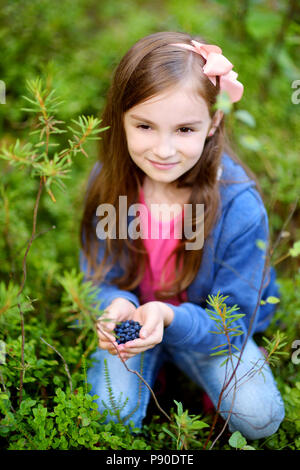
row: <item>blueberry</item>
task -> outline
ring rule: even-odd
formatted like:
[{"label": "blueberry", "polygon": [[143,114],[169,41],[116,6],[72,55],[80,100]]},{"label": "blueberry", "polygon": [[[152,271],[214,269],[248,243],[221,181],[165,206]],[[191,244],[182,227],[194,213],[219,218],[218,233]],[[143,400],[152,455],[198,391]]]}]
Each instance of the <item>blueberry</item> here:
[{"label": "blueberry", "polygon": [[139,332],[142,327],[142,325],[140,325],[138,321],[131,320],[127,320],[129,321],[120,322],[117,324],[114,330],[117,336],[117,344],[122,344],[134,339],[139,338]]}]

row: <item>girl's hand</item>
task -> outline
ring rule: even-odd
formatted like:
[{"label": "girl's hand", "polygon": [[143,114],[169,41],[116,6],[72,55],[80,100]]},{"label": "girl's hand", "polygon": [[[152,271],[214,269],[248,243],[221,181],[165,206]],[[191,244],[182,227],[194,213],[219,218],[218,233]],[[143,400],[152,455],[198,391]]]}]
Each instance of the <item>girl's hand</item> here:
[{"label": "girl's hand", "polygon": [[140,338],[130,341],[129,341],[122,345],[122,353],[121,355],[125,360],[148,349],[151,349],[162,341],[165,327],[169,325],[173,319],[174,313],[172,309],[163,302],[153,301],[145,304],[137,308],[136,309],[133,316],[133,320],[138,321],[142,325],[143,325],[140,331]]},{"label": "girl's hand", "polygon": [[[115,298],[111,303],[105,310],[105,314],[98,321],[96,327],[99,340],[99,347],[106,350],[113,355],[118,354],[112,342],[118,347],[115,337],[112,333],[115,327],[117,322],[132,319],[134,314],[137,309],[133,304],[133,303],[123,298]],[[103,318],[111,320],[109,321],[102,321],[105,319]]]}]

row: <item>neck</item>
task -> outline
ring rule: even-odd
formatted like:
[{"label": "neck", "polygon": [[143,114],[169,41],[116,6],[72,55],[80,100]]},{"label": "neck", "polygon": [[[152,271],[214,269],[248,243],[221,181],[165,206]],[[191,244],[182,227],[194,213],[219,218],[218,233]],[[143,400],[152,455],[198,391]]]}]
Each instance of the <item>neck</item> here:
[{"label": "neck", "polygon": [[171,199],[177,198],[180,200],[188,200],[191,192],[191,188],[182,188],[178,189],[176,186],[176,182],[171,183],[167,183],[155,181],[151,179],[146,175],[145,176],[143,186],[144,191],[153,197],[161,197],[165,199]]},{"label": "neck", "polygon": [[173,194],[176,190],[178,191],[176,187],[176,183],[167,183],[151,180],[146,174],[144,181],[144,188],[146,188],[150,191],[156,194],[162,194],[169,195]]}]

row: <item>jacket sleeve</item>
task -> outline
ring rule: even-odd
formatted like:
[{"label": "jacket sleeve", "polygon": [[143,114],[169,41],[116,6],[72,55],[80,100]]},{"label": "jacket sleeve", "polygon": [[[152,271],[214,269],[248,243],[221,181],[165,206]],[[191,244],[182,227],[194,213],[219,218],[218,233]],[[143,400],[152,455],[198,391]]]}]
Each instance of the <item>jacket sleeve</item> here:
[{"label": "jacket sleeve", "polygon": [[[239,233],[234,234],[224,250],[222,260],[215,260],[218,266],[214,279],[210,295],[217,295],[218,291],[223,295],[229,297],[224,301],[228,307],[236,305],[240,308],[234,314],[244,314],[246,315],[232,323],[229,327],[238,327],[243,334],[231,337],[230,342],[240,349],[245,339],[249,327],[251,328],[249,336],[253,336],[260,306],[260,285],[264,286],[268,279],[264,270],[265,256],[268,240],[268,220],[264,206],[259,206],[250,219],[245,216],[243,220],[243,226],[239,228]],[[166,304],[174,310],[174,318],[171,324],[165,329],[163,341],[167,345],[185,348],[208,354],[225,349],[228,341],[225,335],[212,333],[217,330],[215,321],[210,318],[205,308],[190,302],[186,302],[177,306]],[[256,241],[263,240],[266,245],[265,249],[258,248]],[[227,226],[237,220],[233,213],[227,222]],[[229,226],[229,233],[226,229],[226,234],[234,232],[234,226]],[[207,308],[213,311],[213,307],[207,304]],[[226,345],[217,349],[211,349],[221,345]]]}]

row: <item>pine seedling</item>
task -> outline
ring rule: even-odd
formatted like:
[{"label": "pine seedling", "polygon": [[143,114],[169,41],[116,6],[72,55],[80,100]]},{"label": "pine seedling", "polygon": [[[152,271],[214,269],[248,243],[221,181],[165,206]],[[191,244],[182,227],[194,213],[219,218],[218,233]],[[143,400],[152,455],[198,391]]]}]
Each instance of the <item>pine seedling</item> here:
[{"label": "pine seedling", "polygon": [[[7,146],[3,146],[0,152],[0,158],[4,159],[9,161],[11,165],[21,168],[28,167],[31,171],[31,177],[37,176],[41,178],[44,185],[53,202],[57,202],[51,188],[56,185],[61,191],[66,188],[63,179],[70,178],[70,169],[72,165],[72,159],[78,152],[88,157],[83,145],[89,141],[100,139],[99,133],[108,129],[108,127],[103,128],[99,128],[100,120],[92,116],[79,116],[78,120],[72,119],[72,122],[79,128],[75,129],[69,126],[65,129],[58,127],[66,123],[61,120],[57,120],[55,117],[58,108],[63,102],[58,99],[55,95],[56,91],[43,88],[42,80],[39,78],[27,81],[27,88],[29,92],[29,96],[22,96],[27,102],[27,107],[21,109],[24,111],[35,114],[35,120],[34,129],[30,132],[28,142],[21,144],[19,138],[14,144]],[[68,129],[73,135],[68,139],[69,147],[56,152],[55,148],[59,146],[58,142],[53,141],[53,136],[68,132]]]},{"label": "pine seedling", "polygon": [[215,323],[217,331],[210,331],[210,333],[221,335],[225,335],[227,342],[213,347],[214,350],[224,348],[224,349],[214,352],[209,355],[213,356],[226,355],[227,357],[225,361],[221,365],[225,364],[231,355],[237,357],[232,351],[231,347],[238,351],[240,349],[231,342],[231,338],[243,334],[243,332],[240,328],[240,326],[234,326],[233,323],[241,318],[245,316],[245,314],[239,313],[233,313],[240,309],[237,305],[230,307],[226,306],[225,300],[229,297],[221,295],[218,290],[217,296],[209,295],[208,298],[207,303],[212,306],[214,310],[206,309],[209,316]]},{"label": "pine seedling", "polygon": [[176,450],[188,450],[189,444],[195,442],[196,437],[200,430],[206,427],[209,427],[209,425],[203,421],[200,420],[201,415],[189,415],[187,410],[183,411],[183,407],[181,402],[174,401],[177,407],[177,412],[174,413],[174,421],[170,425],[172,431],[164,426],[162,426],[162,430],[168,434],[172,439],[176,446]]},{"label": "pine seedling", "polygon": [[62,303],[61,312],[68,314],[65,318],[66,322],[71,323],[70,328],[78,328],[82,330],[77,339],[77,343],[83,340],[90,331],[95,335],[96,327],[95,329],[96,323],[103,313],[101,309],[101,301],[98,300],[99,288],[93,285],[91,281],[82,282],[84,277],[84,273],[78,273],[74,267],[71,271],[64,271],[63,276],[58,276],[58,280],[64,288],[64,292],[62,296]]}]

